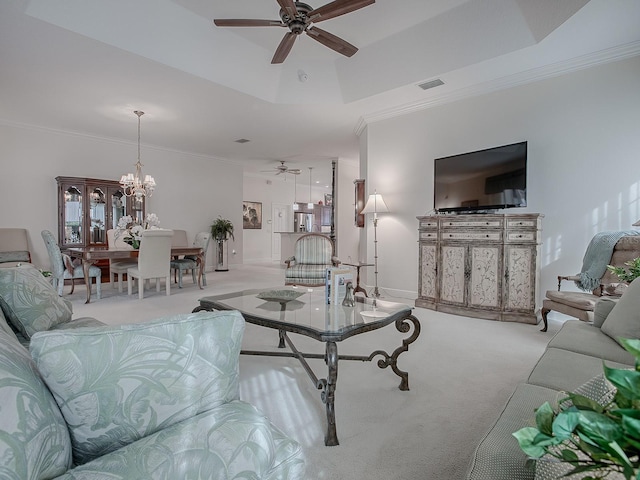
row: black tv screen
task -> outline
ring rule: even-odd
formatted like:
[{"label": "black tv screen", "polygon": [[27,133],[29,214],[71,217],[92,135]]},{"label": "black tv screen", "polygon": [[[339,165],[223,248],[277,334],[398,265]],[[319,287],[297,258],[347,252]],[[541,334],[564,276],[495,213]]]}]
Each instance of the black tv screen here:
[{"label": "black tv screen", "polygon": [[491,211],[507,208],[526,207],[527,155],[527,141],[435,159],[434,164],[434,207],[437,212],[468,212]]}]

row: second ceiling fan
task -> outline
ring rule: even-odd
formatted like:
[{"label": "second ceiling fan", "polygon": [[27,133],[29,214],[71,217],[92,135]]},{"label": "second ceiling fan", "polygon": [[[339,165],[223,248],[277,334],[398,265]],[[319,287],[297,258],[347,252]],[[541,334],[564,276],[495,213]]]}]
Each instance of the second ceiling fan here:
[{"label": "second ceiling fan", "polygon": [[305,3],[289,0],[276,0],[280,6],[280,20],[240,19],[214,19],[214,25],[224,27],[258,27],[267,26],[288,27],[290,31],[286,33],[276,50],[271,64],[279,64],[284,62],[298,36],[304,33],[320,43],[348,57],[353,56],[359,49],[343,39],[312,25],[313,24],[349,13],[375,3],[375,0],[336,0],[316,9]]}]

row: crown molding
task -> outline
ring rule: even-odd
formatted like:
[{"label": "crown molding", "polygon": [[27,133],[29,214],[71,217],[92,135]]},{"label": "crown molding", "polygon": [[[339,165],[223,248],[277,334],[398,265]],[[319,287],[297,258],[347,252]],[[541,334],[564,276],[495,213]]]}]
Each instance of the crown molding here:
[{"label": "crown molding", "polygon": [[595,66],[625,59],[640,55],[640,41],[638,41],[570,59],[498,78],[435,96],[425,100],[402,105],[361,116],[354,128],[355,134],[359,136],[364,130],[368,124],[385,120],[468,98],[486,94],[559,76]]},{"label": "crown molding", "polygon": [[[122,145],[131,146],[137,146],[137,142],[133,141],[81,132],[77,131],[60,129],[38,125],[12,121],[7,119],[0,118],[0,126],[10,127],[55,134],[88,139]],[[225,158],[193,152],[180,150],[146,143],[141,144],[150,149],[199,158],[211,160],[212,159],[234,165],[238,164],[231,160]]]}]

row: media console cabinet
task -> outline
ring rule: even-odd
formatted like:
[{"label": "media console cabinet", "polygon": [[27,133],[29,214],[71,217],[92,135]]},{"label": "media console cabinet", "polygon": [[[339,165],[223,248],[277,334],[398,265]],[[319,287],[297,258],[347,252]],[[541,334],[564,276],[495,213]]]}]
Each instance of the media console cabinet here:
[{"label": "media console cabinet", "polygon": [[415,306],[456,314],[480,318],[536,324],[538,320],[536,313],[536,300],[538,296],[541,225],[542,214],[476,214],[446,215],[438,214],[430,216],[419,216],[419,264],[418,297],[415,302]]}]

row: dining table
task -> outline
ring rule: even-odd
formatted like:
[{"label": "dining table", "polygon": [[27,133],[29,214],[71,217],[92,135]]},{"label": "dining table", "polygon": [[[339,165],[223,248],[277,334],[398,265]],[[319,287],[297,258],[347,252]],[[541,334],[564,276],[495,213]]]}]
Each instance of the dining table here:
[{"label": "dining table", "polygon": [[[82,262],[84,278],[87,292],[86,295],[86,304],[90,303],[91,299],[91,279],[89,275],[90,266],[100,260],[111,259],[136,258],[140,251],[135,249],[111,248],[104,246],[88,246],[86,247],[71,247],[64,250],[71,258],[79,258]],[[171,250],[171,254],[167,261],[171,261],[171,259],[186,255],[195,257],[198,270],[197,282],[200,289],[203,289],[202,284],[202,274],[205,267],[204,262],[204,252],[201,247],[191,246],[172,246]]]}]

